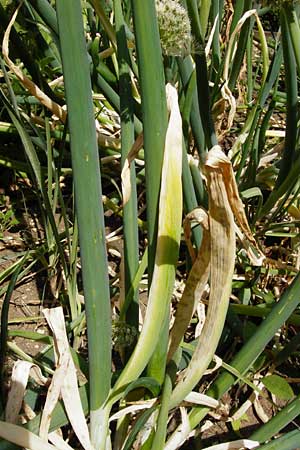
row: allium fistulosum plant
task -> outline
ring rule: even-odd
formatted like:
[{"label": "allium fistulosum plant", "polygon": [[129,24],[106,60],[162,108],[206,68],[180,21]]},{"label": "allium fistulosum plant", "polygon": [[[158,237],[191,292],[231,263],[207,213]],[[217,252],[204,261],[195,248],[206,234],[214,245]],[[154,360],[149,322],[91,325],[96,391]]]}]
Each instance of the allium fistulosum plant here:
[{"label": "allium fistulosum plant", "polygon": [[[10,391],[1,391],[0,450],[15,450],[21,447],[37,450],[84,448],[93,450],[178,449],[197,431],[208,413],[221,405],[225,392],[232,396],[236,385],[243,387],[250,399],[261,394],[272,399],[273,417],[247,437],[225,445],[252,448],[294,449],[299,442],[298,428],[279,435],[299,414],[298,386],[285,373],[289,358],[293,361],[300,342],[291,325],[299,326],[299,124],[299,1],[256,2],[245,0],[231,3],[216,1],[178,0],[93,0],[84,3],[78,0],[33,0],[22,3],[16,12],[8,2],[0,2],[3,41],[1,63],[3,78],[0,132],[25,150],[22,158],[0,151],[0,163],[28,181],[37,200],[45,236],[0,273],[4,296],[1,317],[1,378],[5,379],[7,353],[18,360],[13,369]],[[12,329],[9,319],[9,305],[15,286],[22,282],[39,262],[52,284],[59,278],[52,300],[42,312],[50,332],[42,338],[46,346],[34,359],[11,340],[16,337],[40,341],[42,336],[34,331]],[[241,403],[237,412],[227,414],[239,434]],[[281,113],[287,124],[279,130],[272,127]],[[275,404],[282,391],[286,397],[282,410]],[[270,15],[275,21],[272,38],[267,28]],[[283,251],[269,243],[278,238]]]}]

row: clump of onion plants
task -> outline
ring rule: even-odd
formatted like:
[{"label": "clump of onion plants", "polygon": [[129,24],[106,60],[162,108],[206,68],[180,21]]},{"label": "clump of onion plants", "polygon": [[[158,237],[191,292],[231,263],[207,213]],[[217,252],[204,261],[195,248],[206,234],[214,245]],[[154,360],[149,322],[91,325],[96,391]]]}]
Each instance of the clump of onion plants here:
[{"label": "clump of onion plants", "polygon": [[191,26],[188,14],[186,10],[181,4],[180,0],[156,0],[156,8],[159,28],[162,51],[166,56],[185,56],[191,53],[192,38],[191,31]]}]

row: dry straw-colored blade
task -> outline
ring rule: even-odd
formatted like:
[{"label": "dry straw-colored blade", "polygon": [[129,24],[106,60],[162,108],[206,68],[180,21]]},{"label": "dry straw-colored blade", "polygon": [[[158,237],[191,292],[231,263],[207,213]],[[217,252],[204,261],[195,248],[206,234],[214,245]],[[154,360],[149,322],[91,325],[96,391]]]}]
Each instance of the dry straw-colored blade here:
[{"label": "dry straw-colored blade", "polygon": [[205,165],[205,171],[209,200],[210,255],[210,294],[206,320],[190,363],[173,391],[171,399],[171,407],[177,406],[197,384],[207,368],[213,357],[222,332],[227,312],[231,290],[231,284],[234,271],[235,255],[235,237],[234,218],[226,187],[226,173],[224,169],[224,155],[219,146],[215,146],[209,151]]},{"label": "dry straw-colored blade", "polygon": [[168,355],[168,360],[170,360],[180,343],[189,324],[197,304],[201,299],[204,290],[208,280],[210,261],[210,237],[208,215],[203,209],[198,208],[187,215],[186,220],[191,220],[196,221],[202,225],[203,229],[203,236],[201,246],[188,277],[185,288],[177,308],[174,324],[171,331],[170,336]]},{"label": "dry straw-colored blade", "polygon": [[204,394],[192,391],[185,397],[184,401],[190,403],[207,406],[211,408],[216,408],[219,406],[219,402],[215,399]]},{"label": "dry straw-colored blade", "polygon": [[[176,406],[198,383],[213,358],[216,349],[223,329],[229,302],[235,259],[235,236],[236,226],[234,220],[234,216],[239,227],[246,238],[261,260],[264,258],[255,240],[249,227],[243,205],[239,195],[231,163],[228,157],[224,154],[219,146],[215,146],[209,151],[204,167],[204,171],[207,181],[207,186],[209,201],[209,220],[210,245],[208,245],[209,239],[208,230],[206,237],[207,245],[204,254],[202,246],[197,258],[201,263],[190,287],[191,294],[197,283],[196,274],[201,281],[201,277],[207,278],[208,265],[210,261],[210,295],[206,319],[195,350],[189,365],[181,377],[172,394],[171,407]],[[188,313],[190,317],[194,306],[193,301],[193,295],[188,295],[192,302],[188,303],[188,298],[184,298],[181,315]]]},{"label": "dry straw-colored blade", "polygon": [[22,404],[24,397],[25,392],[29,377],[30,372],[35,371],[34,378],[39,384],[43,385],[47,382],[47,378],[43,376],[39,367],[29,362],[25,361],[18,360],[14,364],[11,377],[11,383],[6,406],[5,411],[5,415],[6,421],[15,424],[18,420],[18,416],[21,409]]},{"label": "dry straw-colored blade", "polygon": [[58,450],[74,450],[68,443],[64,441],[58,430],[51,432],[48,436],[49,440],[53,445],[57,447]]},{"label": "dry straw-colored blade", "polygon": [[1,421],[0,422],[0,437],[21,447],[30,450],[62,450],[57,447],[46,442],[39,437],[33,433],[20,426]]},{"label": "dry straw-colored blade", "polygon": [[39,435],[44,441],[48,441],[48,434],[50,426],[53,411],[59,399],[61,392],[62,386],[64,382],[64,379],[68,370],[68,359],[67,355],[62,355],[59,359],[57,366],[52,378],[51,383],[48,390],[45,404],[43,409],[40,426]]},{"label": "dry straw-colored blade", "polygon": [[44,439],[48,437],[48,432],[50,424],[51,415],[60,394],[64,403],[65,409],[73,429],[81,444],[85,450],[93,450],[90,440],[88,428],[82,407],[78,388],[76,370],[69,347],[66,331],[63,311],[61,307],[50,309],[44,309],[43,313],[53,333],[55,353],[57,363],[57,367],[52,379],[48,392],[42,416],[40,428],[40,434]]},{"label": "dry straw-colored blade", "polygon": [[135,404],[131,405],[119,410],[110,417],[109,422],[111,422],[115,420],[119,420],[120,418],[124,418],[126,415],[131,414],[135,414],[139,411],[150,408],[156,403],[157,399],[155,398],[153,399],[138,402]]},{"label": "dry straw-colored blade", "polygon": [[242,439],[238,440],[226,443],[219,444],[208,447],[207,447],[203,450],[233,450],[233,449],[237,450],[244,449],[254,449],[258,447],[260,445],[259,442],[247,439]]},{"label": "dry straw-colored blade", "polygon": [[224,182],[230,206],[235,217],[236,222],[240,230],[236,230],[243,243],[247,250],[249,258],[252,260],[255,265],[261,265],[265,259],[265,255],[263,254],[256,241],[249,226],[245,211],[244,206],[239,195],[238,189],[235,178],[231,162],[227,156],[222,151],[220,147],[216,147],[215,156],[217,160],[210,163],[216,167],[220,167],[224,175]]}]

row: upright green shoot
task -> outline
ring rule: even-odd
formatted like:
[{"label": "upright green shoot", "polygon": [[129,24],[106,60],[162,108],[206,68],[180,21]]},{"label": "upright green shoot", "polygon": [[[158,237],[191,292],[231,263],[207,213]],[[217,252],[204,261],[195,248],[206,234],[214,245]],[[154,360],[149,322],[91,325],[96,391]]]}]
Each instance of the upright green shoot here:
[{"label": "upright green shoot", "polygon": [[[118,47],[119,80],[120,96],[121,132],[122,157],[121,161],[123,166],[135,140],[134,133],[134,119],[133,102],[131,90],[132,89],[130,77],[130,58],[127,46],[125,27],[121,2],[120,0],[115,0],[115,10],[116,32]],[[123,214],[124,222],[124,257],[125,279],[125,295],[127,295],[129,290],[132,286],[134,277],[138,267],[138,236],[137,213],[137,198],[136,187],[135,166],[133,161],[130,168],[131,197],[124,206]],[[128,322],[138,328],[139,309],[138,307],[137,290],[135,289],[127,315]]]},{"label": "upright green shoot", "polygon": [[133,17],[137,49],[137,57],[139,70],[140,80],[142,106],[145,158],[146,182],[147,212],[149,251],[149,264],[148,268],[149,280],[150,286],[153,271],[156,246],[156,237],[158,214],[158,206],[160,182],[165,135],[167,126],[167,115],[165,89],[165,84],[158,26],[156,17],[155,0],[132,0]]},{"label": "upright green shoot", "polygon": [[[94,118],[90,77],[86,45],[85,41],[80,0],[57,0],[56,4],[66,96],[68,109],[68,119],[70,132],[76,208],[78,218],[79,236],[87,323],[89,358],[90,419],[91,442],[98,449],[104,449],[106,441],[106,424],[103,415],[103,407],[110,388],[111,366],[111,313],[105,241],[105,234],[99,161],[96,131]],[[81,70],[73,70],[76,63]]]},{"label": "upright green shoot", "polygon": [[[165,88],[165,83],[159,32],[157,21],[155,5],[155,0],[132,0],[133,17],[137,49],[137,57],[139,70],[142,106],[145,159],[148,237],[149,244],[148,263],[148,278],[149,290],[151,285],[154,267],[157,239],[158,209],[160,186],[160,181],[162,166],[165,137],[167,126],[167,114]],[[154,372],[164,370],[164,364],[160,359],[160,353],[158,348],[158,359],[152,365]]]}]

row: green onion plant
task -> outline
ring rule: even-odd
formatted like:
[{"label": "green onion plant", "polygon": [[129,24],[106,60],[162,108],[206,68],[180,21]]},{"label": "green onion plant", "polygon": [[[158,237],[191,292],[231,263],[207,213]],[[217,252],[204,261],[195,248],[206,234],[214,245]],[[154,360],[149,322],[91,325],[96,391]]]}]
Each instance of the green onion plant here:
[{"label": "green onion plant", "polygon": [[[232,11],[224,1],[170,0],[26,0],[20,4],[16,16],[14,2],[0,1],[1,60],[0,161],[4,195],[0,191],[0,213],[12,209],[25,228],[24,213],[38,207],[39,238],[12,251],[8,244],[12,230],[3,224],[1,265],[0,396],[0,450],[37,449],[40,426],[47,388],[30,379],[23,400],[35,414],[30,420],[23,409],[18,410],[17,437],[4,431],[11,360],[21,359],[34,363],[51,382],[60,369],[55,360],[51,332],[43,325],[46,334],[14,327],[12,320],[14,292],[28,280],[44,276],[49,290],[41,300],[47,308],[63,307],[68,342],[78,375],[79,396],[89,430],[88,448],[95,450],[174,450],[184,447],[192,434],[194,447],[206,448],[200,429],[214,405],[222,403],[240,389],[249,396],[257,389],[256,380],[276,380],[260,393],[272,402],[272,417],[246,437],[258,443],[253,448],[294,450],[299,444],[299,431],[294,423],[299,411],[298,366],[299,286],[300,161],[299,144],[300,7],[298,1],[231,1]],[[61,399],[53,406],[48,439],[63,426],[65,443],[44,443],[46,448],[77,448],[76,433]],[[34,356],[14,339],[18,338],[47,346]],[[278,380],[289,395],[279,408]],[[229,405],[227,421],[235,413]],[[235,420],[236,440],[241,430]],[[40,318],[29,317],[40,325]],[[221,362],[214,370],[214,360]],[[20,227],[13,230],[21,236]]]}]

